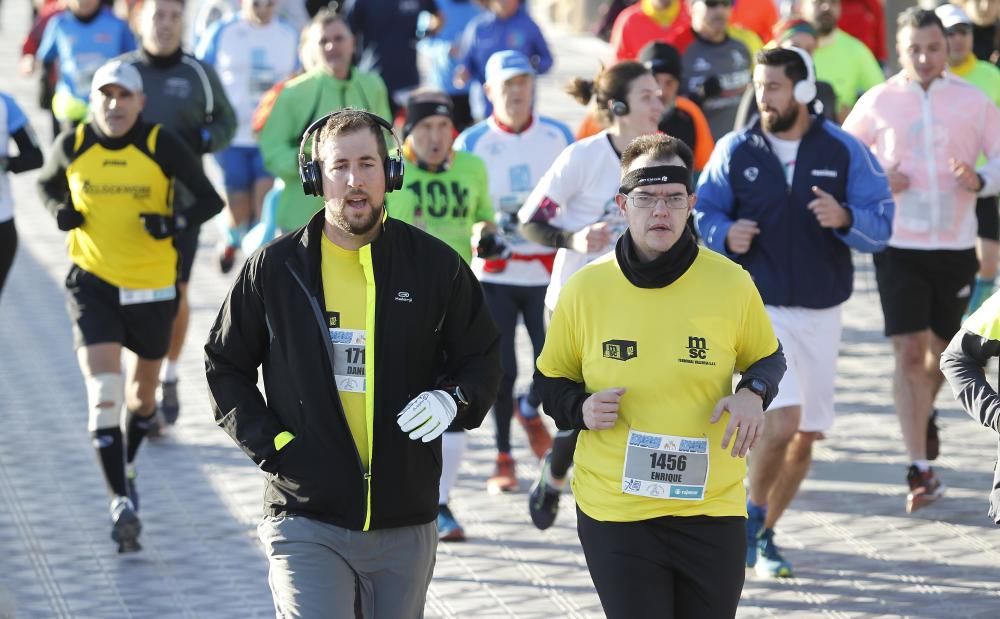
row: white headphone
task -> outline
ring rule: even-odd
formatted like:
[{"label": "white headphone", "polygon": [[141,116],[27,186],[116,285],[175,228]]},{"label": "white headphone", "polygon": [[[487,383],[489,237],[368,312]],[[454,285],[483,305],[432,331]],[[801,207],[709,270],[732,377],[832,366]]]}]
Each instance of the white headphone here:
[{"label": "white headphone", "polygon": [[808,53],[802,49],[792,45],[784,45],[781,47],[795,52],[800,56],[804,63],[806,68],[807,74],[806,78],[797,82],[794,86],[793,93],[794,99],[799,103],[807,105],[816,99],[817,95],[816,81],[813,62]]}]

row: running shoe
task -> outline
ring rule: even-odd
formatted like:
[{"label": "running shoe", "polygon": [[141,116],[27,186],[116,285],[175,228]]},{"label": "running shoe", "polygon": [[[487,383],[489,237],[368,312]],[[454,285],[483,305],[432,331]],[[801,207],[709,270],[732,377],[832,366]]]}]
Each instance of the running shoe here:
[{"label": "running shoe", "polygon": [[505,492],[511,492],[519,489],[519,485],[515,471],[515,462],[511,454],[507,453],[498,453],[494,474],[487,480],[487,489],[490,494],[499,494]]},{"label": "running shoe", "polygon": [[764,523],[766,515],[766,508],[757,506],[748,501],[747,506],[748,517],[746,524],[746,537],[747,541],[746,558],[746,567],[753,568],[757,564],[758,555],[757,540],[761,531],[764,527]]},{"label": "running shoe", "polygon": [[137,471],[134,464],[126,464],[126,477],[128,496],[132,503],[135,512],[138,513],[140,508],[139,496],[136,483]]},{"label": "running shoe", "polygon": [[439,513],[437,517],[437,523],[439,540],[446,542],[461,542],[466,541],[464,530],[451,512],[449,507],[446,505],[439,505]]},{"label": "running shoe", "polygon": [[162,416],[163,421],[170,426],[175,425],[179,415],[178,381],[162,381],[160,387],[160,397],[157,403],[159,412]]},{"label": "running shoe", "polygon": [[936,422],[938,414],[937,409],[934,409],[928,421],[926,440],[926,455],[928,460],[936,460],[939,455],[940,445],[939,430]]},{"label": "running shoe", "polygon": [[533,523],[539,530],[544,530],[553,525],[558,513],[561,490],[553,487],[545,482],[550,473],[551,452],[545,456],[540,476],[532,488],[529,500],[529,511]]},{"label": "running shoe", "polygon": [[757,538],[756,542],[758,557],[756,564],[755,571],[758,576],[764,578],[789,578],[793,576],[791,564],[783,558],[774,540],[774,530],[768,528],[761,531]]},{"label": "running shoe", "polygon": [[112,523],[111,539],[118,544],[118,553],[124,553],[136,552],[142,549],[138,539],[142,526],[135,509],[130,499],[124,496],[116,496],[111,503],[110,512]]},{"label": "running shoe", "polygon": [[527,396],[521,396],[515,400],[514,412],[516,417],[527,435],[530,448],[538,459],[544,458],[546,453],[551,449],[553,441],[552,437],[541,418],[538,409],[529,403]]},{"label": "running shoe", "polygon": [[226,244],[220,249],[218,257],[219,265],[221,273],[227,274],[231,271],[235,264],[236,254],[237,248],[231,245]]},{"label": "running shoe", "polygon": [[937,477],[932,468],[925,472],[921,472],[914,464],[908,468],[907,479],[910,490],[906,502],[906,513],[912,513],[935,502],[942,497],[945,491],[945,487]]}]

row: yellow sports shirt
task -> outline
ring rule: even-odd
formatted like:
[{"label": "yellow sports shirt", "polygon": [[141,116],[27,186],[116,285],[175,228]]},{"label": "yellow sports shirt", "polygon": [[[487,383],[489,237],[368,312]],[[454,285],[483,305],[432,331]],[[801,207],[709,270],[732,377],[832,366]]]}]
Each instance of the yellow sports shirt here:
[{"label": "yellow sports shirt", "polygon": [[366,325],[366,308],[367,282],[360,257],[361,251],[369,251],[369,247],[356,251],[346,250],[331,242],[324,233],[321,244],[322,280],[328,332],[334,351],[334,370],[338,390],[347,421],[363,465],[367,471],[370,457],[368,420],[366,415],[367,353],[373,349],[368,341]]},{"label": "yellow sports shirt", "polygon": [[154,159],[159,126],[152,128],[145,145],[131,144],[116,150],[107,148],[95,142],[82,151],[85,124],[77,127],[75,151],[80,151],[65,171],[74,208],[84,216],[84,225],[69,231],[66,242],[70,259],[78,266],[115,286],[134,289],[156,289],[175,285],[177,275],[177,255],[172,239],[156,240],[148,234],[140,217],[140,213],[172,214],[172,181]]},{"label": "yellow sports shirt", "polygon": [[[671,515],[746,516],[744,482],[746,462],[720,447],[729,417],[727,413],[715,424],[708,423],[717,401],[732,393],[733,371],[741,371],[777,350],[778,343],[756,287],[745,270],[720,254],[702,249],[688,271],[667,287],[651,289],[637,288],[625,278],[612,252],[576,273],[563,288],[537,366],[544,375],[583,383],[588,393],[619,387],[625,387],[615,427],[600,431],[582,430],[577,446],[572,487],[580,509],[593,519],[604,521],[636,521]],[[625,493],[624,474],[630,431],[675,437],[680,445],[707,442],[707,469],[700,499],[640,496]],[[678,456],[674,454],[658,459],[663,477],[668,478]],[[643,453],[642,460],[656,455]]]}]

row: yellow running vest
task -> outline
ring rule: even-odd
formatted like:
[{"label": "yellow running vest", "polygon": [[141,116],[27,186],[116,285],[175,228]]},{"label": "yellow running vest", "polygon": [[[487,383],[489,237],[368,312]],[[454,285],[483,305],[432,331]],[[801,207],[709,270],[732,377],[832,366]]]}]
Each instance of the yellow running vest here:
[{"label": "yellow running vest", "polygon": [[150,130],[144,144],[131,143],[120,149],[109,149],[96,142],[84,147],[85,123],[77,126],[73,159],[66,172],[73,207],[84,216],[84,225],[69,232],[66,240],[69,258],[81,268],[118,287],[137,289],[163,288],[175,284],[177,274],[177,255],[172,239],[155,240],[145,229],[139,213],[172,214],[172,179],[166,175],[154,158],[160,126],[156,125]]}]

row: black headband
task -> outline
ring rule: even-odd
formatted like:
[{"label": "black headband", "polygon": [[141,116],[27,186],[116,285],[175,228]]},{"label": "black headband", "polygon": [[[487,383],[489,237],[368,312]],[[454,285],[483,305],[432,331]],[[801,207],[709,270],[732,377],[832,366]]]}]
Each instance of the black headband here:
[{"label": "black headband", "polygon": [[690,194],[691,188],[691,173],[687,167],[673,165],[662,165],[658,166],[642,167],[631,171],[624,176],[619,187],[619,193],[627,195],[636,188],[654,184],[677,183],[684,185]]},{"label": "black headband", "polygon": [[406,119],[404,127],[404,133],[408,135],[414,126],[427,117],[439,115],[452,118],[452,104],[441,101],[419,101],[408,103],[406,107]]}]

